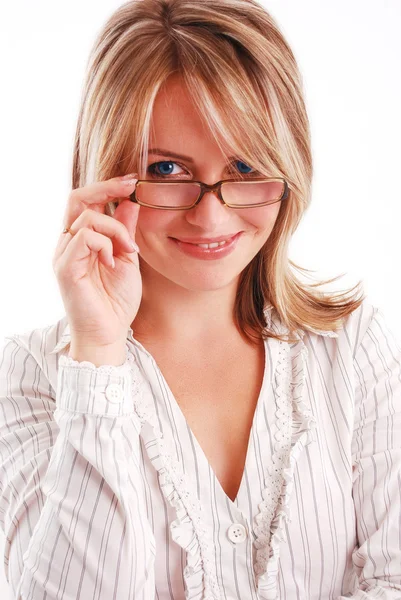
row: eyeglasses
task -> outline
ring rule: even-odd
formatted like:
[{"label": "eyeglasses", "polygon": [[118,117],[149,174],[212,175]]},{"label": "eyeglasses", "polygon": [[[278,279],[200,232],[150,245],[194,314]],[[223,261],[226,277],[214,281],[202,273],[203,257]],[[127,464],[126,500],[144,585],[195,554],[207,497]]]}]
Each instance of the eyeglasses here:
[{"label": "eyeglasses", "polygon": [[287,182],[280,178],[255,178],[250,180],[242,181],[235,179],[222,180],[211,185],[198,181],[177,180],[171,181],[160,181],[138,180],[134,191],[130,196],[131,201],[148,207],[164,210],[188,210],[198,205],[204,194],[209,191],[216,193],[221,202],[229,207],[238,209],[264,206],[288,199],[289,189]]}]

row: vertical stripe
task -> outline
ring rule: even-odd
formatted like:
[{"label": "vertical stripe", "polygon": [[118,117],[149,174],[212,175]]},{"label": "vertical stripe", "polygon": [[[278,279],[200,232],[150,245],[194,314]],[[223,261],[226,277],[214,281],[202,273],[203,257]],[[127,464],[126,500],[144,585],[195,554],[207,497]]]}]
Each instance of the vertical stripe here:
[{"label": "vertical stripe", "polygon": [[[66,350],[69,340],[66,318],[44,328],[5,338],[0,359],[0,523],[4,538],[4,565],[12,595],[30,600],[45,599],[202,600],[207,579],[215,574],[219,592],[209,600],[279,600],[400,599],[401,587],[401,345],[388,326],[381,311],[366,301],[347,318],[337,337],[305,330],[301,342],[307,350],[305,364],[282,351],[284,345],[268,338],[265,343],[265,369],[263,385],[253,419],[241,486],[234,502],[226,494],[152,355],[128,332],[126,363],[117,367],[96,367],[70,360]],[[286,401],[293,414],[291,450],[278,504],[272,505],[274,473],[268,471],[280,442],[280,406]],[[256,577],[256,558],[263,555],[267,571]],[[189,558],[202,568],[199,575],[186,570]],[[297,384],[287,389],[280,377],[289,375]],[[205,534],[211,542],[206,555],[202,555]],[[256,525],[261,516],[264,527],[257,535]],[[280,331],[280,323],[272,320],[272,329]],[[242,540],[232,532],[247,532]],[[302,399],[297,396],[302,381]],[[264,544],[257,552],[256,542]]]}]

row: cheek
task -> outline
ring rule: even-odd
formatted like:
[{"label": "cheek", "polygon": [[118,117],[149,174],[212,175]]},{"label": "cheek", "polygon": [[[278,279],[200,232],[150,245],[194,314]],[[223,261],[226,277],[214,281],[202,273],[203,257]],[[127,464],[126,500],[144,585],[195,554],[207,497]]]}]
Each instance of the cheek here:
[{"label": "cheek", "polygon": [[275,204],[270,206],[252,209],[252,211],[248,211],[248,213],[244,219],[248,224],[249,227],[254,229],[256,235],[265,235],[271,232],[277,219],[280,209],[280,203]]},{"label": "cheek", "polygon": [[151,209],[142,206],[139,212],[137,226],[137,231],[144,235],[152,233],[164,233],[167,235],[171,228],[172,220],[172,215],[167,211]]}]

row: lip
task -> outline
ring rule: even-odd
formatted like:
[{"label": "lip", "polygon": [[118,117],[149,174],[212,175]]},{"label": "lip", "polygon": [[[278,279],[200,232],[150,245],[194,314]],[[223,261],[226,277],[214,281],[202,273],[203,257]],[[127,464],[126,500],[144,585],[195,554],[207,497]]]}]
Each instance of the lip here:
[{"label": "lip", "polygon": [[230,239],[227,243],[220,247],[209,249],[200,247],[192,243],[187,243],[174,238],[169,238],[179,250],[192,257],[205,260],[212,260],[222,258],[232,253],[236,246],[241,236],[244,232],[241,231]]},{"label": "lip", "polygon": [[230,235],[221,236],[213,238],[172,238],[185,243],[200,244],[206,244],[219,242],[226,241],[231,239],[237,235],[243,232],[237,232],[239,233],[228,234]]}]

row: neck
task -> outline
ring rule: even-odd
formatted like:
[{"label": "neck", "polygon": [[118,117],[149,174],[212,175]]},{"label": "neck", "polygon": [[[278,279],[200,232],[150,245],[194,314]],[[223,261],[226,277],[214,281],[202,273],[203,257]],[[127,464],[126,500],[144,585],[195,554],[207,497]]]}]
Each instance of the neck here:
[{"label": "neck", "polygon": [[143,288],[142,298],[139,310],[131,325],[134,336],[138,341],[164,340],[171,344],[195,344],[198,348],[225,344],[230,340],[241,337],[233,317],[237,286],[237,281],[231,282],[226,286],[215,289],[192,289],[184,288],[154,272],[155,271],[141,269]]}]

